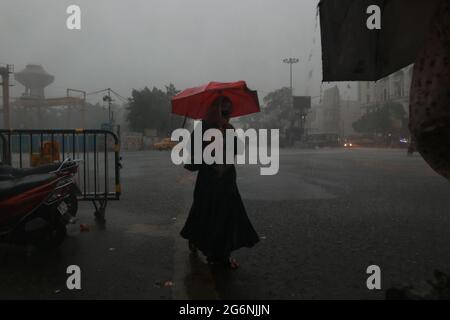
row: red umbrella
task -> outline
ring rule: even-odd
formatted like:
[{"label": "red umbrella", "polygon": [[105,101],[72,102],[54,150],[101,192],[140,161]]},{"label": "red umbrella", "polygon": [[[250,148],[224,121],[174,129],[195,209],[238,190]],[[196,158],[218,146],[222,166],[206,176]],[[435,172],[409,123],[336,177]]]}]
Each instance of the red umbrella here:
[{"label": "red umbrella", "polygon": [[212,103],[220,96],[225,96],[229,98],[233,105],[231,117],[236,117],[258,112],[260,111],[260,108],[257,93],[256,91],[249,90],[244,80],[236,82],[228,83],[213,82],[200,86],[186,89],[174,97],[172,99],[172,113],[192,118],[193,119],[203,119]]}]

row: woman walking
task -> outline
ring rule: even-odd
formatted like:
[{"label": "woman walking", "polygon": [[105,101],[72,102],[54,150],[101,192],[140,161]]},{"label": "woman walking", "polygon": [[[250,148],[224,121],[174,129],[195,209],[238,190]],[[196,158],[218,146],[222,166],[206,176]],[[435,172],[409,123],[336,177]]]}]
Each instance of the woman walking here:
[{"label": "woman walking", "polygon": [[[194,200],[188,217],[184,227],[181,232],[182,237],[189,240],[189,246],[192,252],[198,248],[206,257],[209,264],[224,264],[233,269],[239,267],[237,261],[230,257],[231,252],[243,247],[252,247],[258,242],[259,238],[248,217],[236,184],[236,170],[234,164],[218,164],[214,163],[210,165],[203,163],[199,167],[194,193]],[[229,122],[232,106],[231,101],[225,97],[218,97],[208,110],[207,115],[201,124],[203,132],[212,128],[222,130],[224,145],[226,145],[224,133],[226,129],[235,129]],[[202,147],[204,148],[209,142],[204,142]]]}]

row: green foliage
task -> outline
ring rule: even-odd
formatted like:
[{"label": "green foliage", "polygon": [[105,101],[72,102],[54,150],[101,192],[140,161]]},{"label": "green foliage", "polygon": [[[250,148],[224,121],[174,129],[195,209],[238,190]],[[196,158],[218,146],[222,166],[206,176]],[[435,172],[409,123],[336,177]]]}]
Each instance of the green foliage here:
[{"label": "green foliage", "polygon": [[171,83],[167,86],[165,86],[166,90],[166,94],[169,99],[173,98],[176,94],[177,95],[180,91],[176,89],[174,85]]},{"label": "green foliage", "polygon": [[292,97],[290,88],[284,87],[271,92],[265,96],[263,100],[266,107],[263,110],[266,120],[262,122],[264,122],[264,128],[280,128],[283,122],[290,122],[295,117],[294,112],[292,106]]},{"label": "green foliage", "polygon": [[265,105],[266,105],[267,111],[271,111],[275,109],[280,109],[285,110],[289,108],[292,104],[292,99],[291,92],[290,88],[286,87],[282,87],[284,88],[281,88],[271,92],[265,96],[263,100]]},{"label": "green foliage", "polygon": [[[374,133],[372,134],[380,133],[385,134],[398,131],[401,131],[405,129],[406,117],[406,113],[402,105],[398,103],[388,103],[377,109],[369,112],[364,115],[357,121],[353,123],[353,127],[357,132],[362,133]],[[399,121],[402,123],[400,128],[395,127],[394,122]]]},{"label": "green foliage", "polygon": [[142,132],[147,128],[157,129],[159,134],[167,134],[171,127],[171,114],[170,99],[178,93],[178,92],[173,84],[169,84],[169,86],[165,86],[166,92],[154,87],[151,90],[147,87],[141,90],[132,90],[132,96],[129,103],[127,119],[133,131]]}]

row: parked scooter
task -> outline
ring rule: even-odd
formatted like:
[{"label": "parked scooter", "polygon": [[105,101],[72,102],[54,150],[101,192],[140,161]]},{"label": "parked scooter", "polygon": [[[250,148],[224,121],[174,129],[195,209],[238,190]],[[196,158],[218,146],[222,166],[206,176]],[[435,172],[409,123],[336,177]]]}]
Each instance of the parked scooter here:
[{"label": "parked scooter", "polygon": [[60,210],[60,204],[70,191],[73,183],[72,178],[65,176],[61,176],[56,173],[44,173],[6,180],[0,181],[0,241],[15,244],[30,244],[42,249],[50,249],[58,247],[63,241],[66,235],[66,224]]},{"label": "parked scooter", "polygon": [[60,211],[63,213],[66,223],[68,223],[74,220],[78,209],[78,201],[77,197],[81,195],[81,191],[73,179],[74,175],[77,173],[79,165],[77,160],[66,159],[62,162],[55,163],[31,168],[17,168],[7,165],[0,165],[0,181],[16,179],[47,173],[54,173],[59,177],[65,177],[72,178],[72,183],[66,196],[63,200],[60,205],[61,206]]}]

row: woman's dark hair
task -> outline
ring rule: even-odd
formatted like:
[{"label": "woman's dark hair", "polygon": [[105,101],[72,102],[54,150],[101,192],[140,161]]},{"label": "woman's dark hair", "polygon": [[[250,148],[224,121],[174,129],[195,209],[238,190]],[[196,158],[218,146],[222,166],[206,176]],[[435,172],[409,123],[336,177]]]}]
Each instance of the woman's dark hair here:
[{"label": "woman's dark hair", "polygon": [[217,97],[208,109],[204,119],[211,127],[219,127],[222,120],[220,119],[224,118],[228,119],[230,117],[231,113],[231,108],[222,109],[221,106],[227,105],[231,107],[232,103],[231,101],[228,97],[222,96]]},{"label": "woman's dark hair", "polygon": [[211,106],[218,106],[226,104],[228,104],[232,105],[232,103],[231,99],[225,96],[218,96],[214,101]]},{"label": "woman's dark hair", "polygon": [[[229,97],[223,96],[221,102],[222,107],[221,113],[222,111],[222,116],[225,118],[229,118],[231,114],[232,110],[232,101],[228,98]],[[231,106],[228,108],[223,108],[226,105]]]}]

